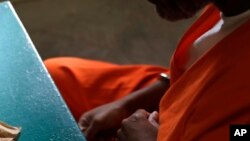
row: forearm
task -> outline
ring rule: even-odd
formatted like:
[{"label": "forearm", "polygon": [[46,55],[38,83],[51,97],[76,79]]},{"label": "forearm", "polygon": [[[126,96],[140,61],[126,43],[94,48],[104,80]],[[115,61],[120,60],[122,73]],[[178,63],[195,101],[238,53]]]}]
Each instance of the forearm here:
[{"label": "forearm", "polygon": [[160,100],[165,93],[166,91],[169,87],[170,83],[160,79],[159,80],[152,84],[144,88],[134,92],[121,100],[121,101],[130,112],[133,112],[138,109],[144,109],[150,112],[151,111],[158,110],[158,108]]}]

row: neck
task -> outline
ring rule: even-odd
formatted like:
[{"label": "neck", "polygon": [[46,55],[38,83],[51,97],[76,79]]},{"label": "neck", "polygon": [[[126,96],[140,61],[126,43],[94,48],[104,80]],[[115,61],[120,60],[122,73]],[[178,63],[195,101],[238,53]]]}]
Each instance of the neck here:
[{"label": "neck", "polygon": [[250,9],[250,4],[249,0],[211,0],[212,2],[213,3],[218,7],[223,14],[223,15],[227,17],[234,16],[238,15]]}]

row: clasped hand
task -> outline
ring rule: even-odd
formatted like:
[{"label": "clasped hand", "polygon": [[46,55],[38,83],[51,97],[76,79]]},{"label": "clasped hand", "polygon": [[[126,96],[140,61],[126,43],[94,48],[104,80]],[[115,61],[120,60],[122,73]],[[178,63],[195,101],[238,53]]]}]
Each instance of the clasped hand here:
[{"label": "clasped hand", "polygon": [[156,112],[154,112],[150,114],[147,111],[143,110],[137,110],[136,112],[126,119],[123,120],[121,126],[121,127],[117,132],[117,141],[156,141],[159,124],[158,123],[158,113]]},{"label": "clasped hand", "polygon": [[88,141],[109,141],[113,140],[122,141],[156,141],[157,134],[158,128],[158,113],[153,111],[152,115],[144,110],[138,110],[131,115],[128,110],[121,105],[117,102],[112,102],[114,103],[107,104],[96,108],[82,115],[79,121],[79,126],[82,131],[86,137]]}]

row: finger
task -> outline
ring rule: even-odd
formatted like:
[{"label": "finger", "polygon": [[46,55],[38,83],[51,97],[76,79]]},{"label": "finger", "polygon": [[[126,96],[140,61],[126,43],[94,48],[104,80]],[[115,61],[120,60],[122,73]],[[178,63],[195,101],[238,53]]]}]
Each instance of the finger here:
[{"label": "finger", "polygon": [[80,119],[78,123],[79,128],[81,129],[82,133],[85,133],[89,126],[91,122],[92,121],[88,119],[90,118],[86,115],[88,114],[84,114]]},{"label": "finger", "polygon": [[87,129],[89,125],[89,121],[87,117],[83,117],[79,120],[78,125],[82,132],[85,132]]},{"label": "finger", "polygon": [[158,128],[159,126],[159,115],[157,111],[152,112],[149,116],[148,119],[148,120],[152,125]]},{"label": "finger", "polygon": [[90,141],[94,140],[99,129],[98,123],[96,122],[92,122],[88,127],[84,133],[88,141]]},{"label": "finger", "polygon": [[157,123],[159,119],[159,115],[157,111],[155,111],[151,113],[148,118],[149,121],[157,121]]},{"label": "finger", "polygon": [[142,109],[140,109],[138,110],[129,117],[128,120],[135,122],[139,120],[140,119],[147,119],[149,115],[149,114],[146,110]]}]

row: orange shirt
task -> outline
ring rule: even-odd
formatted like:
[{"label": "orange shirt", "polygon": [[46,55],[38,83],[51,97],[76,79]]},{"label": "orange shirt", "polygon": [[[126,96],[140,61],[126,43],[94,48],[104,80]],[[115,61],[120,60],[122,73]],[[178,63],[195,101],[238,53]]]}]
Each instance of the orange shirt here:
[{"label": "orange shirt", "polygon": [[196,62],[191,68],[186,71],[182,68],[183,64],[187,62],[187,53],[190,45],[200,36],[216,24],[220,17],[219,12],[215,7],[211,6],[206,11],[191,27],[184,36],[179,45],[172,59],[171,66],[171,86],[162,99],[160,105],[160,127],[158,135],[158,141],[192,141],[196,140],[203,141],[210,141],[214,140],[219,141],[225,141],[229,140],[229,124],[243,124],[250,123],[250,54],[250,22],[249,20],[218,43]]}]

